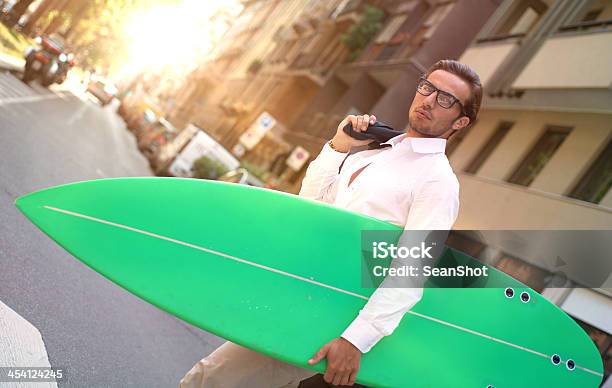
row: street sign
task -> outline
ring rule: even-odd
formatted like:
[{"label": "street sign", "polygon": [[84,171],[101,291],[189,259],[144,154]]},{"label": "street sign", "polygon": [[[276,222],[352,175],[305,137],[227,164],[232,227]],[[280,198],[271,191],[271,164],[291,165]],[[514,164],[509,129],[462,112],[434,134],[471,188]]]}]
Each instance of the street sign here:
[{"label": "street sign", "polygon": [[289,167],[295,171],[299,171],[308,159],[310,155],[310,153],[300,146],[296,146],[291,155],[287,158],[286,163]]},{"label": "street sign", "polygon": [[264,111],[253,123],[241,136],[238,141],[248,150],[250,150],[256,146],[270,129],[273,128],[276,123],[276,121],[271,115]]}]

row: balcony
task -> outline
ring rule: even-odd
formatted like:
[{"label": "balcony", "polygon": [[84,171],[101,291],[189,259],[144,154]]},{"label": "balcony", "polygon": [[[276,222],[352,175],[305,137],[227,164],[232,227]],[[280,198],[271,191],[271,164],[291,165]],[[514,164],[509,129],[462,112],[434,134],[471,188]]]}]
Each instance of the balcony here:
[{"label": "balcony", "polygon": [[612,83],[612,49],[612,31],[590,33],[578,35],[559,35],[548,39],[517,78],[512,86],[519,89],[580,88],[608,88]]},{"label": "balcony", "polygon": [[612,209],[562,196],[503,182],[468,174],[458,174],[461,188],[460,200],[461,199],[460,213],[454,228],[459,229],[609,229],[612,216]]},{"label": "balcony", "polygon": [[320,53],[299,53],[289,67],[287,71],[288,75],[306,76],[319,85],[323,85],[326,79],[337,66],[345,62],[348,57],[348,50],[341,42],[335,42]]},{"label": "balcony", "polygon": [[608,30],[612,29],[612,19],[607,19],[605,20],[599,20],[587,21],[564,26],[559,29],[560,32],[579,32],[599,30]]},{"label": "balcony", "polygon": [[518,42],[512,41],[504,41],[493,44],[481,45],[473,46],[467,49],[461,57],[459,61],[470,66],[479,74],[482,83],[486,89],[489,81],[503,62],[515,54],[520,46]]}]

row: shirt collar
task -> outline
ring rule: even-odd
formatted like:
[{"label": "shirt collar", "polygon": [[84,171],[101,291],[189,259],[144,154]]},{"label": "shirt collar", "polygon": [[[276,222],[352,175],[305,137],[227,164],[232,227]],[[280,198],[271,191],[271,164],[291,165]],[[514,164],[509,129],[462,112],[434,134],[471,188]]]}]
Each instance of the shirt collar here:
[{"label": "shirt collar", "polygon": [[410,137],[405,133],[394,137],[387,141],[381,144],[389,144],[393,147],[399,144],[410,144],[414,152],[421,153],[444,153],[446,145],[447,140],[442,138],[424,138]]}]

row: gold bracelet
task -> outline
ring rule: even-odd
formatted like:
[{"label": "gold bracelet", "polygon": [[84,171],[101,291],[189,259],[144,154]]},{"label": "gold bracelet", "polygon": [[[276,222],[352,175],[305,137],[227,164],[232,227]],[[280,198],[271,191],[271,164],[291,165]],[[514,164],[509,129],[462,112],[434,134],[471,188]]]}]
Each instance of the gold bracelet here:
[{"label": "gold bracelet", "polygon": [[347,153],[348,152],[343,152],[338,150],[333,144],[333,139],[328,142],[328,143],[331,149],[337,152],[343,153]]}]

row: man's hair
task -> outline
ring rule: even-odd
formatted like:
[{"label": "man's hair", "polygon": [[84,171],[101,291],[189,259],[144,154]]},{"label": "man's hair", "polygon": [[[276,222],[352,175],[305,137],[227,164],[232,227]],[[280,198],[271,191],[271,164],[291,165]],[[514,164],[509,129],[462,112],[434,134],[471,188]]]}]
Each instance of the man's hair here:
[{"label": "man's hair", "polygon": [[454,60],[445,59],[447,60],[440,60],[431,66],[426,72],[425,77],[426,78],[433,72],[437,70],[442,70],[448,72],[457,76],[467,83],[470,87],[471,92],[470,96],[464,105],[466,115],[470,120],[470,126],[474,123],[478,114],[481,104],[483,91],[479,76],[474,70],[467,65]]}]

